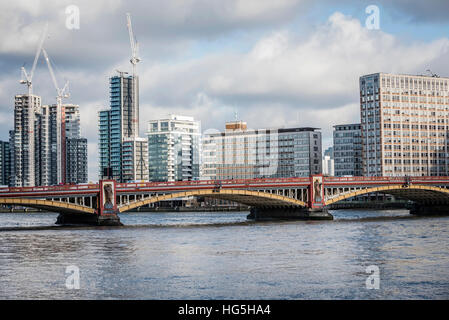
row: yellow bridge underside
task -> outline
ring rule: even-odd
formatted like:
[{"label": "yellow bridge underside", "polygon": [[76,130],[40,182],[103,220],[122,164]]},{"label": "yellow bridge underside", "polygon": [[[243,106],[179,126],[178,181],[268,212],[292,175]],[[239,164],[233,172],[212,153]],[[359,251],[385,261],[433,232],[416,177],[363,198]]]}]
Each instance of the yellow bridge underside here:
[{"label": "yellow bridge underside", "polygon": [[86,213],[93,214],[95,213],[95,209],[67,202],[55,201],[39,199],[17,198],[0,198],[0,204],[9,205],[15,205],[34,208],[39,209],[47,210],[52,212],[69,213]]},{"label": "yellow bridge underside", "polygon": [[305,207],[306,203],[302,201],[284,196],[263,192],[244,190],[232,190],[221,189],[217,190],[200,190],[167,194],[163,195],[140,200],[119,207],[119,212],[124,212],[141,206],[166,200],[192,196],[203,196],[231,201],[251,206],[260,207],[264,206],[281,207],[291,206],[292,207]]},{"label": "yellow bridge underside", "polygon": [[[177,192],[134,201],[119,207],[119,212],[124,212],[149,204],[161,201],[193,196],[202,196],[231,201],[254,207],[307,207],[305,202],[285,196],[250,190],[209,189],[207,190],[197,190],[182,192]],[[329,205],[337,202],[357,196],[370,193],[378,192],[389,194],[420,203],[429,203],[436,202],[449,205],[449,189],[431,186],[413,185],[408,186],[395,185],[391,186],[386,186],[369,188],[343,193],[325,201],[325,205]],[[0,198],[0,205],[15,205],[34,208],[62,213],[82,213],[95,214],[95,209],[67,202],[55,201],[40,199],[16,198]]]},{"label": "yellow bridge underside", "polygon": [[417,202],[424,203],[434,201],[445,202],[449,202],[449,190],[444,188],[429,186],[416,185],[404,186],[396,185],[394,186],[387,186],[368,188],[355,191],[351,192],[344,193],[338,196],[332,198],[325,201],[325,205],[329,205],[346,199],[365,194],[377,192],[388,194]]}]

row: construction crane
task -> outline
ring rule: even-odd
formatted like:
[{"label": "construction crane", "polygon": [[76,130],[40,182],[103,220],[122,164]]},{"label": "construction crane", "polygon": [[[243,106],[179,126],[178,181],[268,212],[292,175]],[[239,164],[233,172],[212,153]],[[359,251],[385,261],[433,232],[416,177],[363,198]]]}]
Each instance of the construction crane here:
[{"label": "construction crane", "polygon": [[439,75],[438,75],[434,73],[429,69],[425,70],[433,77],[435,78],[439,78]]},{"label": "construction crane", "polygon": [[32,80],[37,63],[38,60],[40,55],[44,41],[47,35],[48,25],[48,23],[46,23],[40,39],[38,45],[37,49],[30,74],[28,74],[24,66],[21,67],[22,77],[20,81],[21,84],[26,84],[28,88],[28,95],[32,95]]},{"label": "construction crane", "polygon": [[64,172],[63,168],[65,168],[65,123],[63,123],[62,114],[62,98],[69,98],[70,94],[69,95],[68,88],[69,83],[67,80],[63,88],[59,87],[48,55],[45,49],[41,48],[43,53],[54,85],[57,93],[56,100],[57,100],[56,111],[56,115],[57,119],[56,124],[57,135],[56,133],[57,155],[57,183],[60,184],[65,182]]},{"label": "construction crane", "polygon": [[127,26],[128,28],[131,47],[131,51],[132,55],[130,61],[132,65],[133,89],[132,97],[131,98],[131,102],[134,106],[132,114],[132,121],[128,124],[130,133],[132,131],[132,135],[136,137],[138,136],[139,126],[138,122],[139,116],[138,102],[137,95],[138,90],[137,83],[138,82],[137,77],[137,63],[140,62],[140,58],[138,57],[139,45],[135,38],[133,33],[130,13],[127,13]]},{"label": "construction crane", "polygon": [[138,57],[139,45],[137,41],[135,39],[132,28],[131,18],[130,13],[127,13],[127,25],[129,33],[130,42],[131,46],[131,51],[132,55],[130,61],[132,65],[133,70],[133,76],[137,75],[136,74],[136,67],[138,62],[140,62],[140,58]]}]

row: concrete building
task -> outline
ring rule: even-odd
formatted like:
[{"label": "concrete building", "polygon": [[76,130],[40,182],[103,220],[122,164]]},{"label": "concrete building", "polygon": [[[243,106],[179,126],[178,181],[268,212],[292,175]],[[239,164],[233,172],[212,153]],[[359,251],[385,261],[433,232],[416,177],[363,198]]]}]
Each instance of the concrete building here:
[{"label": "concrete building", "polygon": [[193,117],[174,115],[169,115],[167,119],[153,120],[149,121],[148,128],[148,148],[149,170],[149,179],[152,181],[180,181],[200,179],[200,144],[201,126],[199,121],[195,121]]},{"label": "concrete building", "polygon": [[[87,182],[87,140],[81,137],[80,122],[80,115],[79,106],[74,104],[64,104],[58,118],[57,104],[42,106],[41,111],[37,116],[40,122],[40,132],[39,136],[42,159],[38,161],[41,174],[41,181],[40,185],[55,185],[63,183],[72,183],[74,184]],[[69,150],[68,144],[71,140],[71,145]],[[72,166],[69,169],[68,165]]]},{"label": "concrete building", "polygon": [[123,149],[123,156],[122,160],[123,166],[123,179],[126,181],[149,181],[148,154],[148,140],[144,138],[124,138],[122,149]]},{"label": "concrete building", "polygon": [[335,176],[362,176],[362,151],[361,128],[361,124],[342,124],[333,126],[333,140],[334,172]]},{"label": "concrete building", "polygon": [[[54,185],[66,183],[67,171],[67,162],[70,162],[72,166],[79,163],[67,158],[66,141],[70,138],[80,139],[80,127],[79,106],[68,104],[63,106],[58,118],[57,104],[41,106],[41,97],[34,95],[16,95],[15,99],[14,120],[14,130],[10,131],[11,165],[11,178],[10,185],[15,186],[29,186]],[[80,163],[80,168],[71,168],[76,171],[84,170],[83,163],[87,163],[87,149],[79,155],[73,155],[78,159],[85,156]],[[87,178],[82,180],[71,180],[75,183],[87,182]]]},{"label": "concrete building", "polygon": [[41,103],[41,97],[36,95],[21,94],[23,95],[15,95],[14,118],[13,142],[12,146],[13,157],[12,161],[14,166],[11,185],[19,187],[34,186],[36,181],[35,170],[35,114],[40,111]]},{"label": "concrete building", "polygon": [[88,168],[87,139],[79,137],[66,137],[66,163],[65,182],[69,184],[73,184],[88,183]]},{"label": "concrete building", "polygon": [[110,78],[110,109],[99,111],[98,115],[99,119],[99,175],[102,176],[105,169],[112,168],[112,177],[119,182],[126,182],[130,176],[137,176],[139,173],[131,173],[127,172],[124,176],[123,166],[125,165],[129,168],[128,163],[123,163],[123,144],[126,139],[137,138],[139,131],[139,92],[138,77],[126,76],[124,72],[119,72],[119,76],[114,76]]},{"label": "concrete building", "polygon": [[422,176],[448,175],[449,160],[448,153],[449,90],[448,86],[449,78],[442,78],[435,76],[409,75],[378,73],[360,76],[360,94],[362,139],[363,173],[367,176]]},{"label": "concrete building", "polygon": [[322,165],[323,169],[323,175],[332,176],[334,176],[334,162],[333,147],[330,147],[324,151]]},{"label": "concrete building", "polygon": [[0,185],[5,186],[9,186],[10,184],[11,167],[10,156],[10,147],[9,142],[1,141],[0,142]]},{"label": "concrete building", "polygon": [[241,121],[226,122],[225,132],[206,133],[203,137],[203,179],[244,179],[266,177],[303,177],[322,173],[322,152],[321,133],[315,128],[301,128],[263,129],[253,130],[247,129],[246,123]]}]

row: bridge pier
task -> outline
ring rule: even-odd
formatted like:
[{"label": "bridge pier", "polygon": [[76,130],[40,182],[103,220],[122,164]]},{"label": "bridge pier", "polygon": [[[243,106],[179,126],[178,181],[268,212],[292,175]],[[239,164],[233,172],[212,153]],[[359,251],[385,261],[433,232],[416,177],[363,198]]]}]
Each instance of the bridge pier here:
[{"label": "bridge pier", "polygon": [[250,209],[250,213],[246,218],[257,221],[278,220],[333,220],[333,216],[328,212],[327,208],[294,208],[290,207],[284,208],[262,208],[254,207]]},{"label": "bridge pier", "polygon": [[449,216],[449,205],[426,205],[414,204],[410,210],[410,214],[416,215],[419,216]]},{"label": "bridge pier", "polygon": [[60,213],[57,219],[56,224],[63,225],[81,225],[104,226],[123,226],[117,214],[100,215],[96,214],[91,214],[69,213]]}]

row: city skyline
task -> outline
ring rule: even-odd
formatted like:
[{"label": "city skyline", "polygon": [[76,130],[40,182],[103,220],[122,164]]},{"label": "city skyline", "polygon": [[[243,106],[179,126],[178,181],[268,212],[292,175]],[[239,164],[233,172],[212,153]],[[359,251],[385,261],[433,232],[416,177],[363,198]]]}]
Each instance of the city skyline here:
[{"label": "city skyline", "polygon": [[[233,120],[235,111],[252,128],[315,126],[323,129],[323,150],[332,145],[332,125],[359,122],[358,80],[361,75],[378,72],[414,74],[425,74],[428,68],[444,77],[449,74],[447,65],[449,41],[443,31],[449,22],[440,13],[447,9],[444,4],[438,2],[424,10],[418,2],[389,4],[380,1],[380,30],[368,30],[365,26],[365,8],[372,3],[347,1],[337,5],[328,3],[313,4],[306,1],[258,2],[258,11],[250,10],[249,2],[210,3],[201,8],[195,0],[180,8],[170,1],[163,9],[151,3],[126,6],[114,1],[107,8],[100,3],[90,11],[83,0],[71,3],[42,1],[36,5],[2,4],[2,15],[11,15],[2,20],[2,32],[6,33],[0,52],[3,61],[0,96],[0,140],[7,140],[13,117],[14,95],[24,93],[25,88],[18,83],[22,63],[31,64],[44,21],[49,20],[49,37],[44,46],[55,63],[58,77],[70,79],[72,97],[66,102],[80,105],[81,130],[89,143],[89,181],[96,181],[98,173],[98,154],[97,111],[109,106],[108,79],[118,69],[131,71],[129,63],[130,52],[125,13],[130,12],[133,18],[134,32],[141,46],[140,53],[143,61],[139,64],[140,92],[140,135],[145,136],[148,120],[161,118],[170,113],[192,116],[201,121],[203,131],[212,128],[223,130],[225,121]],[[42,97],[42,104],[54,102],[54,91],[45,63],[41,58],[33,81],[34,93]],[[70,4],[78,5],[80,10],[80,30],[65,29],[65,8]],[[211,12],[213,18],[205,19],[204,12]],[[155,17],[163,11],[167,16]],[[433,13],[436,19],[429,20]],[[15,48],[10,40],[15,39]],[[145,17],[145,11],[152,16]]]}]

